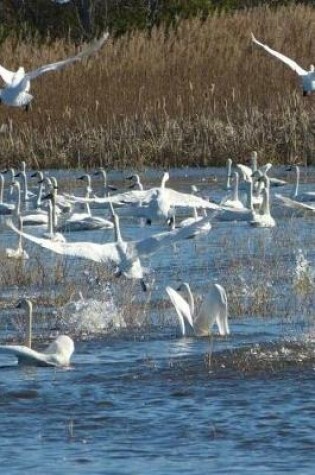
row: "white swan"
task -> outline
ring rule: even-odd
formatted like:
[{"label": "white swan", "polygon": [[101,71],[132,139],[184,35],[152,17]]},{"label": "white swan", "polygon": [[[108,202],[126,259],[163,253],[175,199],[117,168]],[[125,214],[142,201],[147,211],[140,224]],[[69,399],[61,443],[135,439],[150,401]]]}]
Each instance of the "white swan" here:
[{"label": "white swan", "polygon": [[211,285],[209,290],[203,300],[198,312],[196,312],[193,294],[188,283],[184,282],[178,290],[186,290],[188,297],[188,302],[175,290],[171,286],[166,287],[166,291],[170,298],[175,308],[180,323],[182,335],[185,336],[188,330],[189,333],[198,336],[210,336],[213,325],[216,323],[218,327],[220,336],[224,336],[230,333],[228,322],[228,304],[225,290],[221,285],[217,284]]},{"label": "white swan", "polygon": [[[106,219],[97,216],[93,216],[88,202],[85,202],[84,204],[86,211],[82,213],[74,212],[69,217],[64,219],[59,223],[57,224],[56,229],[59,231],[71,231],[69,232],[78,231],[91,230],[109,228],[107,229],[112,229],[114,226],[112,222]],[[85,198],[88,199],[92,190],[91,185],[91,180],[90,175],[85,174],[77,179],[88,181],[87,184]],[[51,196],[54,201],[55,187]]]},{"label": "white swan", "polygon": [[264,176],[260,179],[264,181],[265,185],[264,189],[262,190],[263,200],[262,204],[258,212],[255,213],[252,220],[250,222],[251,225],[257,227],[263,227],[268,228],[276,226],[276,220],[271,216],[270,209],[270,184],[268,176]]},{"label": "white swan", "polygon": [[85,202],[108,203],[120,203],[138,204],[138,206],[130,209],[130,215],[146,218],[148,225],[155,219],[163,219],[167,221],[171,219],[175,212],[176,207],[187,208],[201,208],[215,210],[219,210],[220,206],[193,195],[185,193],[178,192],[170,188],[164,187],[169,178],[169,173],[165,172],[162,179],[161,186],[142,191],[138,190],[129,191],[124,193],[113,195],[107,198],[93,198],[87,199],[75,197],[69,197],[75,202],[83,203]]},{"label": "white swan", "polygon": [[[258,156],[257,151],[253,151],[252,150],[250,159],[253,172],[253,174],[258,171],[260,172],[259,175],[260,176],[267,173],[272,166],[272,164],[271,163],[267,164],[267,171],[266,169],[266,165],[258,168]],[[284,180],[273,177],[269,177],[271,187],[277,187],[286,185],[288,183]]]},{"label": "white swan", "polygon": [[294,199],[284,196],[280,194],[275,194],[275,197],[283,203],[287,207],[299,210],[306,211],[315,212],[315,203],[311,204],[306,202],[294,200]]},{"label": "white swan", "polygon": [[204,220],[183,228],[167,232],[157,234],[147,238],[137,241],[131,241],[127,242],[123,240],[121,235],[118,216],[112,208],[112,217],[114,222],[115,236],[115,242],[102,244],[90,242],[56,242],[37,237],[20,231],[13,225],[12,221],[7,222],[8,226],[14,231],[40,246],[58,254],[86,259],[101,263],[113,263],[117,265],[116,275],[119,276],[123,274],[126,278],[139,279],[144,290],[146,290],[146,286],[144,282],[144,272],[140,260],[140,256],[148,256],[156,252],[161,248],[181,239],[185,239],[198,227],[211,218],[205,217]]},{"label": "white swan", "polygon": [[306,96],[315,91],[315,70],[314,65],[311,65],[309,70],[305,70],[300,66],[293,60],[282,54],[272,49],[268,46],[258,41],[252,33],[252,41],[261,47],[270,54],[281,61],[288,66],[294,71],[296,72],[299,78],[303,91],[303,96]]},{"label": "white swan", "polygon": [[22,167],[20,171],[16,173],[14,178],[21,178],[22,186],[21,192],[21,196],[23,196],[23,202],[25,203],[29,201],[35,201],[39,197],[28,189],[28,183],[26,171],[26,163],[24,160],[21,164]]},{"label": "white swan", "polygon": [[24,107],[28,110],[29,105],[33,98],[33,96],[29,93],[31,80],[36,78],[49,71],[56,71],[62,69],[66,66],[87,57],[93,53],[99,50],[110,35],[106,32],[98,41],[94,42],[80,53],[74,56],[58,62],[49,64],[42,66],[35,70],[26,73],[23,67],[21,67],[15,72],[10,71],[1,66],[0,67],[0,75],[5,83],[5,88],[0,90],[0,101],[9,106],[20,107]]},{"label": "white swan", "polygon": [[102,177],[103,185],[103,197],[108,197],[111,191],[117,191],[117,188],[111,185],[108,185],[107,180],[107,174],[106,170],[102,167],[100,167],[94,174],[94,176],[100,176]]},{"label": "white swan", "polygon": [[134,174],[125,178],[128,180],[132,180],[132,183],[129,187],[129,188],[138,190],[143,191],[144,189],[143,185],[140,178],[138,174]]},{"label": "white swan", "polygon": [[226,189],[229,190],[230,190],[231,186],[232,170],[232,165],[233,163],[231,158],[228,158],[227,161],[227,176]]},{"label": "white swan", "polygon": [[32,339],[32,302],[28,299],[22,299],[18,306],[26,309],[28,313],[27,330],[27,337],[26,346],[18,345],[0,345],[0,353],[9,354],[13,354],[18,359],[18,363],[22,365],[33,366],[64,367],[69,366],[71,357],[74,351],[74,344],[72,339],[65,335],[61,335],[56,338],[42,353],[31,349]]},{"label": "white swan", "polygon": [[56,207],[51,200],[48,200],[48,227],[47,232],[45,232],[42,236],[53,241],[66,242],[66,238],[60,233],[55,231],[56,221]]},{"label": "white swan", "polygon": [[294,192],[293,197],[295,201],[304,202],[315,202],[315,191],[309,191],[301,193],[299,192],[300,182],[300,167],[297,165],[294,166],[296,173],[296,183]]},{"label": "white swan", "polygon": [[[12,248],[6,248],[5,251],[6,257],[10,259],[20,259],[25,260],[29,259],[29,255],[23,247],[23,238],[21,234],[19,236],[18,245],[16,249]],[[19,225],[18,229],[22,232],[23,232],[23,223],[21,217],[19,217],[18,221]]]},{"label": "white swan", "polygon": [[[170,221],[171,229],[188,227],[195,224],[191,231],[191,235],[187,235],[186,239],[190,239],[202,234],[207,234],[211,229],[211,225],[210,220],[206,220],[203,218],[207,217],[207,213],[205,209],[202,210],[202,216],[199,216],[196,208],[193,208],[194,216],[186,218],[181,221],[176,225],[175,218],[175,214]],[[199,222],[199,227],[198,225]]]},{"label": "white swan", "polygon": [[11,185],[11,186],[17,190],[17,203],[13,214],[19,219],[20,215],[24,226],[25,225],[43,225],[48,224],[48,217],[47,213],[43,210],[36,210],[31,214],[21,214],[21,198],[20,183],[14,180]]},{"label": "white swan", "polygon": [[232,197],[227,198],[222,201],[222,204],[227,207],[235,209],[240,209],[242,210],[247,209],[246,208],[239,198],[239,176],[238,172],[234,172],[233,174],[234,178],[234,186],[232,194]]},{"label": "white swan", "polygon": [[2,173],[0,173],[0,215],[7,215],[12,214],[13,210],[14,212],[15,206],[12,204],[3,202],[4,190],[4,177]]}]

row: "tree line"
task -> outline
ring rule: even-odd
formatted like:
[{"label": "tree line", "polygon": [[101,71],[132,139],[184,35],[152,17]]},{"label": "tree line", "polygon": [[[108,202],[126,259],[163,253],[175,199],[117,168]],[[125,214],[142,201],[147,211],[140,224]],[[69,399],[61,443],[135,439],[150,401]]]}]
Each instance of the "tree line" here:
[{"label": "tree line", "polygon": [[[40,40],[49,36],[52,40],[58,38],[68,38],[75,41],[79,41],[83,39],[88,39],[107,29],[116,36],[138,29],[150,31],[154,26],[158,26],[163,23],[166,27],[175,26],[179,20],[195,16],[206,17],[214,12],[227,11],[233,11],[237,9],[249,8],[264,4],[276,7],[284,4],[301,3],[287,0],[271,0],[267,1],[257,0],[71,0],[65,4],[59,4],[51,0],[0,0],[0,41],[4,40],[10,34],[15,34],[21,39],[37,38]],[[312,1],[302,3],[312,3]]]}]

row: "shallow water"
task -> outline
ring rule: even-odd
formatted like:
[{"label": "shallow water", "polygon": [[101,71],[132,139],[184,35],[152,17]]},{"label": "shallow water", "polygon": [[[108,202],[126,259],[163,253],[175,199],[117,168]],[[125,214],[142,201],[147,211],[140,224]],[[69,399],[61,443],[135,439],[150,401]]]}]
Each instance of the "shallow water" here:
[{"label": "shallow water", "polygon": [[[247,224],[214,222],[209,235],[178,243],[143,263],[151,268],[147,279],[150,289],[147,297],[136,283],[130,295],[124,296],[126,281],[112,281],[104,290],[104,283],[98,286],[91,270],[83,274],[82,263],[70,260],[68,277],[84,295],[86,306],[65,307],[65,318],[71,313],[68,331],[75,339],[76,349],[70,370],[17,367],[14,359],[0,354],[0,450],[3,473],[61,474],[151,474],[252,473],[272,474],[277,473],[313,474],[314,470],[315,412],[313,401],[315,360],[314,317],[314,291],[305,289],[305,278],[312,283],[315,257],[314,217],[279,216],[276,229],[251,229]],[[201,294],[206,290],[207,283],[215,280],[225,286],[229,298],[231,335],[226,338],[179,338],[175,312],[167,300],[165,285],[175,286],[182,280],[189,281],[194,291]],[[1,293],[4,304],[0,312],[2,342],[15,337],[18,328],[10,322],[16,312],[9,300],[24,295],[34,295],[36,301],[45,294],[61,295],[64,288],[53,280],[44,285],[15,287],[8,277],[8,285],[2,285]],[[220,196],[221,171],[211,170],[190,173],[186,170],[179,172],[174,188],[187,190],[190,177]],[[120,314],[127,300],[131,308],[123,316],[134,311],[139,321],[138,326],[125,328],[117,323],[114,331],[107,332],[108,321]],[[161,224],[154,224],[151,229],[138,228],[132,220],[122,223],[123,235],[133,239],[162,230]],[[73,233],[70,240],[112,240],[111,232],[99,231],[91,233]],[[57,260],[49,253],[40,250],[25,266],[26,273],[35,268],[37,259],[47,259],[52,268]],[[33,332],[46,338],[58,331],[38,318]],[[95,329],[94,335],[90,325],[86,339],[75,333],[79,325],[88,321]],[[3,225],[1,250],[13,237]],[[214,173],[219,175],[219,183],[210,187],[206,178]],[[143,314],[137,309],[141,304],[145,309],[145,324],[139,325]],[[299,262],[299,248],[309,266]],[[43,305],[34,314],[46,313]],[[290,186],[283,188],[283,194],[290,194]],[[43,347],[46,342],[38,341],[33,346]],[[26,243],[29,254],[35,249]],[[29,232],[41,233],[33,228]]]}]

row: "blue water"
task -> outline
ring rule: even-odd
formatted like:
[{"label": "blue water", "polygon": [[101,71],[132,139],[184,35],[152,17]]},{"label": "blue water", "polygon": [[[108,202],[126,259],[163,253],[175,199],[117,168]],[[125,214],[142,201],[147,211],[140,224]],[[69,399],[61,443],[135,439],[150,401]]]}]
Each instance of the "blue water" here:
[{"label": "blue water", "polygon": [[[250,473],[269,474],[280,473],[313,474],[315,465],[315,407],[313,403],[315,358],[313,325],[314,315],[314,292],[302,294],[294,290],[297,277],[297,253],[300,248],[309,263],[311,280],[315,257],[314,221],[312,216],[286,216],[279,218],[275,229],[252,229],[243,223],[214,223],[209,235],[186,241],[155,255],[144,263],[151,269],[147,279],[150,291],[147,297],[136,284],[129,295],[126,281],[114,280],[108,283],[113,302],[100,317],[111,318],[111,313],[125,311],[124,318],[134,311],[136,317],[142,314],[138,307],[144,305],[145,323],[109,332],[105,330],[81,336],[74,325],[69,334],[74,338],[76,349],[70,369],[32,368],[18,367],[13,357],[0,355],[0,457],[3,474],[104,474],[155,474]],[[209,282],[215,280],[225,285],[230,303],[230,337],[180,338],[175,313],[164,290],[166,284],[174,286],[183,280],[189,281],[194,291],[203,294]],[[2,279],[1,343],[22,337],[13,322],[17,311],[12,300],[24,295],[32,296],[35,302],[34,347],[41,349],[58,329],[49,327],[39,316],[51,312],[51,303],[45,304],[45,295],[61,296],[68,282],[57,282],[46,275],[37,286],[26,281],[17,288],[7,276],[8,286]],[[66,276],[85,297],[102,303],[102,286],[92,279],[93,269],[83,273],[86,263],[69,260],[69,271]],[[49,252],[37,250],[35,258],[33,245],[25,244],[31,258],[22,272],[31,272],[38,260],[45,260],[53,268],[57,261]],[[133,221],[122,224],[123,236],[135,239],[163,228],[158,224],[140,231]],[[84,233],[84,240],[112,240],[110,232]],[[14,239],[3,223],[1,249]],[[189,173],[187,179],[180,173],[177,189],[188,189]],[[72,233],[70,240],[83,240],[83,233]],[[215,192],[220,193],[220,179]],[[32,234],[41,232],[31,228]],[[290,194],[287,186],[283,193]]]}]

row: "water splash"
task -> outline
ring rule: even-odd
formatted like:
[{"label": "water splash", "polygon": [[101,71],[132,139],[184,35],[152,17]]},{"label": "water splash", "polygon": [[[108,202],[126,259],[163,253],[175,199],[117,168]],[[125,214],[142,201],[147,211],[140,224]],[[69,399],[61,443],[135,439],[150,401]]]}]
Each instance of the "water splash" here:
[{"label": "water splash", "polygon": [[77,334],[85,334],[94,335],[100,333],[108,332],[116,329],[125,328],[126,324],[122,316],[114,303],[112,292],[110,285],[108,284],[101,290],[97,291],[97,296],[93,298],[84,298],[82,292],[76,292],[71,301],[62,307],[61,312],[61,319],[63,330],[67,330]]}]

